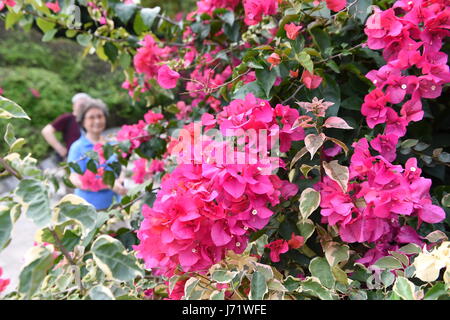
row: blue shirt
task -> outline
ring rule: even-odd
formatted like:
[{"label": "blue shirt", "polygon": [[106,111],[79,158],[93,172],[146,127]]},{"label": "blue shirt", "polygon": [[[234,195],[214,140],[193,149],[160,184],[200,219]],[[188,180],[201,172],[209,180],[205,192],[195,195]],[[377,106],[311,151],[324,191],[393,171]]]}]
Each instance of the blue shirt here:
[{"label": "blue shirt", "polygon": [[[110,189],[106,189],[94,192],[94,191],[83,190],[79,188],[75,189],[75,194],[90,203],[98,210],[106,209],[112,204],[114,197],[120,202],[120,197],[114,192]],[[83,173],[87,168],[87,164],[90,159],[89,157],[85,157],[85,153],[94,149],[94,145],[85,135],[81,135],[79,139],[74,142],[71,146],[69,150],[67,161],[77,163],[80,167]],[[107,161],[108,164],[117,160],[117,156],[113,155]],[[107,165],[105,169],[109,168]]]}]

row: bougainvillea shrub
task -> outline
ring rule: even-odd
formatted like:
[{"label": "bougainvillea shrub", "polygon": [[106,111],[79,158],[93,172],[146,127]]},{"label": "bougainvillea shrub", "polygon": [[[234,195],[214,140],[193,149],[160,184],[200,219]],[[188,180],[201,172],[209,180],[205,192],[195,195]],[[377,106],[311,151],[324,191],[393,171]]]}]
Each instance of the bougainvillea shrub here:
[{"label": "bougainvillea shrub", "polygon": [[[22,209],[42,228],[16,288],[9,298],[103,299],[388,299],[395,300],[448,299],[449,273],[449,130],[450,113],[446,97],[450,76],[448,62],[450,26],[450,5],[444,0],[394,1],[202,0],[190,11],[171,17],[164,14],[164,7],[145,8],[138,2],[89,1],[81,21],[66,13],[70,9],[49,4],[44,7],[31,3],[34,15],[24,12],[23,4],[3,3],[9,27],[26,18],[38,25],[46,42],[63,33],[125,73],[122,87],[132,100],[144,102],[149,109],[139,122],[122,126],[115,137],[116,143],[97,147],[93,156],[100,163],[115,153],[118,161],[110,165],[115,173],[125,166],[132,184],[127,195],[107,210],[96,213],[84,200],[69,194],[53,206],[49,200],[51,177],[37,169],[32,158],[17,153],[20,142],[9,128],[4,138],[12,150],[1,161],[4,170],[21,181],[10,197],[1,198],[2,246],[8,243],[11,226]],[[98,168],[83,176],[84,186],[94,191],[114,185],[114,175]],[[20,106],[3,97],[0,116],[28,118]],[[65,168],[77,169],[70,162]]]}]

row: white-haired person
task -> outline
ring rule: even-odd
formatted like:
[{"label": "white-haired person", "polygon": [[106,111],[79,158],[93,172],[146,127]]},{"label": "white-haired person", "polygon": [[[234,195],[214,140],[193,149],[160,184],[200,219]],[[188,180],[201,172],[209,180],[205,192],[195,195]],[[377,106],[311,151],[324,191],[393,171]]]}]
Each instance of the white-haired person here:
[{"label": "white-haired person", "polygon": [[[83,106],[91,97],[85,93],[77,93],[72,98],[72,105],[73,109],[72,112],[68,112],[61,115],[52,122],[48,124],[42,129],[41,133],[47,142],[56,152],[58,161],[62,161],[65,159],[72,144],[74,142],[80,137],[82,133],[79,125],[77,119]],[[55,134],[57,131],[62,133],[63,144],[58,139]]]},{"label": "white-haired person", "polygon": [[99,152],[94,148],[98,145],[104,145],[108,143],[102,134],[106,128],[108,112],[106,105],[99,99],[90,99],[83,107],[77,118],[78,123],[85,132],[79,139],[74,142],[70,148],[67,161],[78,164],[83,174],[79,174],[72,169],[70,180],[76,188],[74,193],[89,202],[98,210],[107,209],[112,203],[114,199],[120,202],[120,196],[125,195],[127,191],[123,185],[124,174],[117,175],[113,189],[104,184],[98,175],[100,171],[113,171],[110,166],[111,162],[117,161],[117,157],[114,155],[107,159],[94,160],[97,168],[97,173],[87,172],[87,165],[90,159],[89,152],[93,150]]}]

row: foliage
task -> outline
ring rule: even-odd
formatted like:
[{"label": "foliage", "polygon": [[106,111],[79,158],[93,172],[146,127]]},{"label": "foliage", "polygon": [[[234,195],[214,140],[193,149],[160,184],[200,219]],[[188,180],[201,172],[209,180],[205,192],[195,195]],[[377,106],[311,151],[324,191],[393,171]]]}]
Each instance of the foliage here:
[{"label": "foliage", "polygon": [[[26,27],[36,22],[46,42],[59,31],[113,66],[125,68],[126,80],[123,86],[133,98],[152,108],[136,123],[122,127],[115,146],[104,146],[97,159],[116,153],[120,164],[133,166],[133,179],[138,183],[121,202],[95,215],[91,206],[72,194],[55,205],[49,205],[48,183],[53,180],[35,168],[35,160],[14,152],[15,136],[5,135],[11,152],[0,159],[6,172],[22,180],[14,192],[2,198],[2,244],[7,244],[12,223],[22,211],[42,227],[39,245],[32,249],[22,272],[19,288],[7,298],[100,299],[150,298],[191,299],[306,299],[395,300],[448,299],[449,230],[448,144],[441,139],[447,138],[449,110],[443,97],[448,92],[447,35],[449,7],[442,1],[397,1],[393,10],[394,1],[282,1],[199,1],[197,10],[182,21],[171,20],[158,7],[147,8],[133,2],[95,1],[88,5],[78,2],[83,9],[83,20],[74,28],[66,6],[59,14],[38,3],[30,1],[34,14],[23,13],[22,1],[5,12],[8,27],[16,23]],[[262,130],[264,162],[240,164],[220,162],[224,146],[239,154],[256,152],[253,131]],[[386,64],[406,72],[377,88],[372,75],[391,77],[377,73]],[[19,106],[8,100],[2,101],[0,117],[25,116]],[[427,6],[427,16],[412,15],[400,21],[396,15],[413,10],[409,6]],[[403,45],[423,32],[423,45],[437,55],[430,57],[419,47]],[[110,235],[112,224],[117,219],[127,222],[127,227]],[[399,91],[413,101],[403,104],[398,99]],[[383,31],[393,43],[377,42]],[[104,175],[103,182],[112,186],[114,177]],[[424,24],[407,23],[408,19],[426,19]],[[407,52],[397,58],[397,44]],[[269,142],[268,137],[278,137],[279,144]],[[440,98],[434,92],[438,88],[444,90]],[[436,32],[433,39],[427,37],[426,32]],[[206,131],[195,134],[201,124]],[[391,97],[384,89],[397,92]],[[232,139],[214,140],[218,136]]]}]

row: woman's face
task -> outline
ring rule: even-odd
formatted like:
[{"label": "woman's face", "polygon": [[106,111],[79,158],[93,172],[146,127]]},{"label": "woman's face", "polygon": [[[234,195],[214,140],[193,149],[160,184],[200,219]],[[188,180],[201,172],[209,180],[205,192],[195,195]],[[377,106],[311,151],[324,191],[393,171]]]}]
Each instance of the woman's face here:
[{"label": "woman's face", "polygon": [[101,134],[105,129],[106,125],[106,119],[104,114],[102,110],[98,108],[93,108],[89,110],[88,110],[84,118],[83,122],[83,126],[85,129],[87,133],[97,134]]}]

